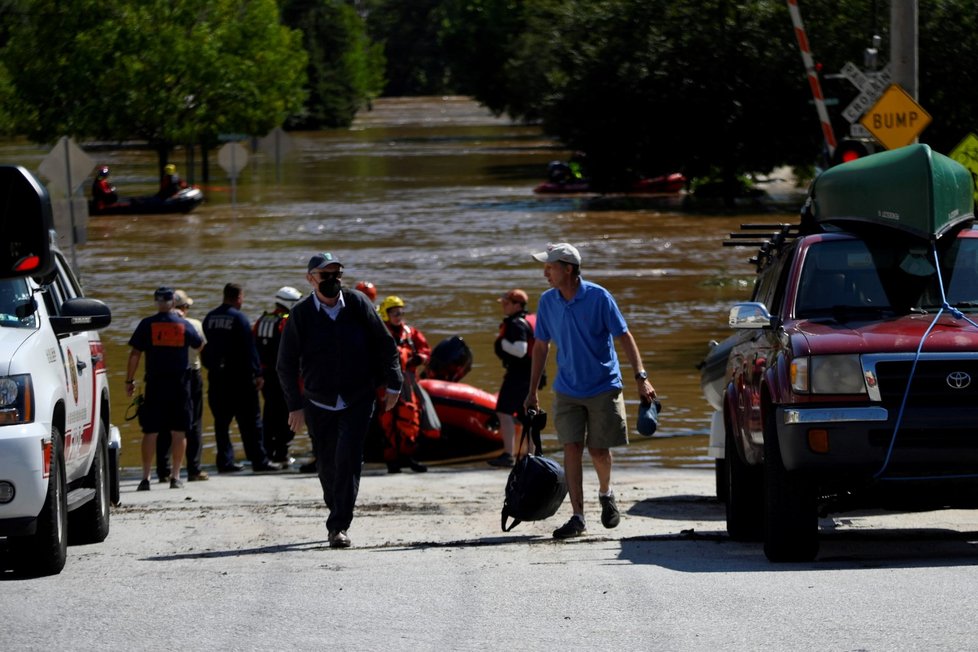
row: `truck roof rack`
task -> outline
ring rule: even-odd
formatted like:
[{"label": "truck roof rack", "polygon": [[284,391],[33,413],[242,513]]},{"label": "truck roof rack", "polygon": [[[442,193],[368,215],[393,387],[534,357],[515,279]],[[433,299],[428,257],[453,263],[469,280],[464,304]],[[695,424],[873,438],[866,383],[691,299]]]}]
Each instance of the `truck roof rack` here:
[{"label": "truck roof rack", "polygon": [[758,253],[747,261],[756,266],[758,272],[768,265],[775,256],[781,251],[785,244],[791,242],[800,235],[800,225],[783,223],[771,224],[748,224],[740,224],[741,232],[729,233],[729,239],[722,242],[723,246],[733,246],[758,248]]}]

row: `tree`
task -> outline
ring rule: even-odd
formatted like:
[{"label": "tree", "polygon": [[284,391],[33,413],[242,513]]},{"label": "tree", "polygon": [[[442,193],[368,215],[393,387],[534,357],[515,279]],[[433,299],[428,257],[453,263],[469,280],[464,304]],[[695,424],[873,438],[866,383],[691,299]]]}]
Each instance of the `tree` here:
[{"label": "tree", "polygon": [[345,127],[351,124],[358,110],[370,104],[383,90],[385,61],[381,45],[369,40],[364,22],[354,8],[339,0],[286,0],[282,12],[284,24],[302,31],[304,44],[309,56],[307,72],[309,95],[302,111],[292,116],[287,124],[292,128],[313,129],[327,127]]},{"label": "tree", "polygon": [[92,0],[20,0],[17,23],[10,27],[10,40],[0,55],[9,70],[16,93],[15,107],[20,129],[37,142],[50,142],[62,135],[97,138],[112,141],[145,140],[159,153],[161,169],[174,144],[198,142],[212,145],[220,132],[263,134],[301,108],[306,58],[300,42],[301,35],[280,25],[276,0],[118,0],[109,7]]},{"label": "tree", "polygon": [[362,3],[365,8],[368,33],[373,40],[383,44],[387,67],[385,73],[387,84],[383,92],[385,96],[411,96],[444,94],[453,90],[449,84],[447,64],[438,43],[439,12],[442,0],[366,0]]}]

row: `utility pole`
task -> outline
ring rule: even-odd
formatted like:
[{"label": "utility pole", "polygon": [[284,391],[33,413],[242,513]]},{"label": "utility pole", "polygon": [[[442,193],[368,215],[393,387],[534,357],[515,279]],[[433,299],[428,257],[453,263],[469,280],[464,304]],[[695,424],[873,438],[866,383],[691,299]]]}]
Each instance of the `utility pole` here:
[{"label": "utility pole", "polygon": [[891,0],[891,38],[890,60],[892,79],[893,83],[900,85],[914,101],[918,101],[918,0]]}]

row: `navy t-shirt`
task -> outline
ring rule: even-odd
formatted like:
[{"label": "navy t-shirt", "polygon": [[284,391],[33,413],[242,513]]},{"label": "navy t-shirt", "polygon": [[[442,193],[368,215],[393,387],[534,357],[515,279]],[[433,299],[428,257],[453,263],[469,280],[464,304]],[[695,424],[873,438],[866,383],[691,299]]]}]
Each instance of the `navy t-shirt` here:
[{"label": "navy t-shirt", "polygon": [[204,342],[191,323],[181,317],[175,312],[166,312],[153,315],[140,321],[129,341],[129,345],[145,354],[146,358],[146,376],[173,375],[184,371],[189,367],[188,347],[199,348]]}]

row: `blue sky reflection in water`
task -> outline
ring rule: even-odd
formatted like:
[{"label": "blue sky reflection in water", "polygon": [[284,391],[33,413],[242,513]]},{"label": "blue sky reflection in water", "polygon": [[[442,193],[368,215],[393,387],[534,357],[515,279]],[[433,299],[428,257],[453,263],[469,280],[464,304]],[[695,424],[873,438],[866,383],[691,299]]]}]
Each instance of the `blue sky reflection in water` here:
[{"label": "blue sky reflection in water", "polygon": [[[423,330],[433,346],[449,335],[462,335],[474,351],[475,365],[465,382],[495,393],[503,371],[491,348],[501,315],[496,298],[508,288],[521,287],[531,295],[531,309],[546,286],[541,267],[528,256],[552,241],[572,241],[582,250],[584,276],[614,292],[636,338],[664,406],[659,435],[649,441],[634,433],[632,445],[615,452],[619,463],[709,467],[705,454],[710,411],[700,392],[697,365],[705,353],[708,340],[727,336],[726,318],[730,303],[747,295],[753,275],[747,250],[720,246],[724,236],[744,222],[796,221],[796,215],[732,216],[691,215],[672,211],[665,204],[638,200],[616,207],[614,201],[533,195],[532,189],[545,175],[547,161],[568,155],[533,127],[509,124],[461,98],[381,100],[349,130],[292,134],[294,149],[279,171],[264,155],[254,154],[238,181],[233,207],[230,183],[212,155],[206,203],[188,215],[95,217],[88,223],[88,242],[77,250],[86,293],[110,304],[114,323],[105,330],[114,422],[123,428],[125,466],[138,466],[139,427],[123,418],[128,401],[123,390],[128,337],[138,320],[152,312],[152,289],[164,284],[185,289],[195,301],[191,315],[200,318],[220,301],[222,285],[234,280],[246,289],[244,310],[252,320],[271,307],[273,293],[284,284],[308,290],[304,277],[305,262],[315,251],[331,250],[345,261],[348,286],[364,278],[376,283],[381,297],[395,293],[407,302],[408,322]],[[120,150],[91,153],[96,162],[111,165],[113,181],[121,195],[151,194],[156,188],[156,158],[151,152]],[[33,170],[49,149],[15,143],[0,146],[0,162],[21,164]],[[213,464],[213,436],[209,412],[205,409],[205,465]],[[199,167],[192,176],[184,152],[178,149],[173,158],[182,177],[199,179]],[[634,418],[636,394],[626,362],[626,399]],[[308,449],[308,436],[301,432],[294,441],[297,454]],[[545,409],[550,403],[549,388],[543,396]]]}]

